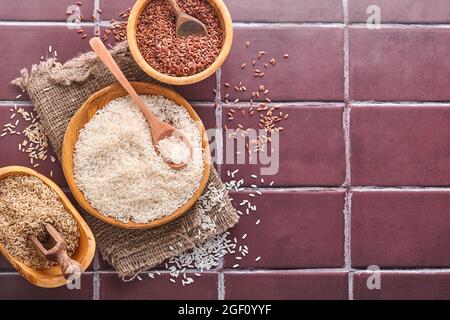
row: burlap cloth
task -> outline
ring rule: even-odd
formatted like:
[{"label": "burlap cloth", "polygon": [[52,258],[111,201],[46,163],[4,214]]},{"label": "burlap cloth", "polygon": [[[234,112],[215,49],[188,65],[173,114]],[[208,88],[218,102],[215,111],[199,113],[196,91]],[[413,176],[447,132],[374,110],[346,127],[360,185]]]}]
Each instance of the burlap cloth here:
[{"label": "burlap cloth", "polygon": [[[104,258],[116,269],[121,277],[134,276],[139,272],[158,265],[166,259],[180,254],[199,245],[210,237],[223,232],[238,222],[238,216],[231,204],[226,191],[216,171],[212,168],[207,188],[197,203],[190,211],[174,221],[164,226],[147,230],[130,230],[117,228],[98,220],[87,214],[85,216],[96,238],[99,250]],[[112,75],[96,57],[95,53],[89,52],[62,65],[54,60],[49,60],[33,66],[31,70],[23,69],[20,77],[12,82],[27,91],[36,109],[51,144],[57,155],[61,159],[61,148],[66,129],[71,118],[78,109],[93,93],[116,82]],[[116,61],[128,79],[132,81],[153,81],[134,62],[125,43],[121,43],[111,51]]]}]

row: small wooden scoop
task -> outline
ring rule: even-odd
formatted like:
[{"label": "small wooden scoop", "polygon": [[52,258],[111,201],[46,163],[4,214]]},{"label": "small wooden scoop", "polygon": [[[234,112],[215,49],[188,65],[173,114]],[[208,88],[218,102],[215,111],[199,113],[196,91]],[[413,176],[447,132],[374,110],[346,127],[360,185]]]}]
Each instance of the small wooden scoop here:
[{"label": "small wooden scoop", "polygon": [[206,27],[202,22],[195,18],[183,12],[175,0],[166,0],[169,2],[176,17],[176,35],[179,37],[185,37],[191,35],[206,35],[207,31]]},{"label": "small wooden scoop", "polygon": [[[117,64],[99,37],[95,37],[90,39],[89,43],[91,47],[105,65],[110,71],[116,79],[128,93],[144,115],[149,123],[156,152],[158,152],[158,148],[156,147],[159,143],[159,141],[168,137],[172,136],[183,141],[189,149],[190,154],[189,157],[189,162],[192,158],[192,146],[187,137],[174,127],[162,121],[153,114],[140,97],[122,72]],[[187,163],[175,164],[163,158],[163,159],[172,169],[179,169],[187,165]]]},{"label": "small wooden scoop", "polygon": [[50,224],[46,224],[45,229],[47,230],[48,234],[47,240],[42,244],[35,236],[30,236],[30,239],[35,246],[38,251],[45,257],[50,260],[57,262],[61,268],[64,277],[72,281],[80,277],[82,272],[80,264],[76,261],[72,259],[67,255],[66,246],[66,242],[54,227]]}]

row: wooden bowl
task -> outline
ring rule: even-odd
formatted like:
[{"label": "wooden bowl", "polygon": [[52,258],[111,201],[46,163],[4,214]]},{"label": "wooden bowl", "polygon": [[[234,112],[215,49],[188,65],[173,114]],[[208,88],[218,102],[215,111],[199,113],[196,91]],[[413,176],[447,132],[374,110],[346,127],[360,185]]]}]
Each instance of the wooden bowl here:
[{"label": "wooden bowl", "polygon": [[95,217],[107,223],[117,227],[131,229],[146,229],[161,226],[179,217],[190,209],[195,203],[202,193],[207,184],[210,172],[210,157],[208,140],[205,129],[199,117],[188,102],[180,95],[172,90],[154,84],[139,82],[130,82],[138,94],[143,95],[158,95],[163,96],[168,99],[185,108],[195,122],[202,137],[202,145],[204,152],[204,172],[198,188],[194,195],[182,206],[171,214],[162,218],[145,223],[136,223],[132,221],[126,223],[102,214],[87,201],[75,182],[73,170],[73,157],[75,146],[78,140],[80,130],[90,121],[97,111],[103,108],[111,101],[129,94],[119,85],[109,86],[97,92],[90,97],[77,112],[71,120],[67,129],[64,139],[62,150],[62,165],[64,173],[70,189],[78,203],[89,213]]},{"label": "wooden bowl", "polygon": [[[80,235],[78,248],[75,253],[71,258],[80,263],[83,272],[88,268],[92,261],[95,253],[96,246],[94,237],[89,227],[71,203],[64,193],[56,184],[46,177],[29,168],[17,166],[0,168],[0,180],[12,175],[28,175],[37,177],[54,191],[59,197],[64,206],[67,210],[77,221]],[[62,286],[67,284],[67,280],[63,276],[59,266],[55,266],[47,270],[37,270],[27,266],[9,254],[5,247],[0,242],[0,251],[17,271],[27,280],[34,285],[45,288],[53,288]]]},{"label": "wooden bowl", "polygon": [[136,36],[138,21],[141,14],[147,5],[152,0],[137,0],[128,19],[127,34],[128,43],[130,51],[134,59],[141,69],[151,77],[163,83],[174,85],[186,85],[200,82],[216,72],[223,64],[231,49],[233,36],[233,29],[231,16],[226,6],[222,0],[207,0],[215,10],[220,21],[224,37],[222,47],[220,52],[213,64],[203,71],[192,76],[182,77],[171,76],[158,71],[149,65],[140,52],[137,42]]}]

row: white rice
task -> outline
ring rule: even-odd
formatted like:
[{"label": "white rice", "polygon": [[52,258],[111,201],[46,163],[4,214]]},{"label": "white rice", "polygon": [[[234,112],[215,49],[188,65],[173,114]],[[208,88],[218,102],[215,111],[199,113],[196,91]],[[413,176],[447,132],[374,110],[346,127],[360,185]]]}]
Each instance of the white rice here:
[{"label": "white rice", "polygon": [[100,110],[81,131],[74,151],[74,174],[77,185],[91,205],[103,214],[124,222],[145,223],[169,215],[187,202],[199,187],[204,167],[200,132],[186,109],[160,96],[141,96],[154,114],[162,120],[171,124],[183,133],[192,144],[192,159],[184,168],[177,170],[170,168],[156,152],[152,140],[151,133],[147,120],[134,104],[130,97],[116,99]]},{"label": "white rice", "polygon": [[189,147],[186,144],[186,143],[179,138],[175,138],[174,136],[170,136],[159,141],[158,145],[156,146],[160,154],[165,160],[177,165],[186,163],[189,161],[190,153]]}]

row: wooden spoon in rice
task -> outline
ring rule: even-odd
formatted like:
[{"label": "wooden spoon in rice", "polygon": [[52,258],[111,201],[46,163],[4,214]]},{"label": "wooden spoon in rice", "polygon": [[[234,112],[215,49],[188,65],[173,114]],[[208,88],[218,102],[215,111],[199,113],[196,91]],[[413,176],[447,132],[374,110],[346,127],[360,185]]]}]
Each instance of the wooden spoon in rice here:
[{"label": "wooden spoon in rice", "polygon": [[90,39],[89,43],[91,47],[100,59],[129,94],[146,118],[150,125],[153,142],[156,151],[159,155],[159,150],[158,145],[161,140],[171,137],[171,136],[185,143],[189,150],[189,154],[188,161],[181,163],[175,163],[164,157],[161,158],[173,169],[180,169],[186,166],[188,162],[192,159],[193,148],[187,137],[182,134],[178,129],[162,121],[153,114],[131,85],[99,37],[95,37]]},{"label": "wooden spoon in rice", "polygon": [[66,242],[57,230],[50,224],[46,224],[45,229],[48,235],[46,240],[42,242],[38,240],[36,236],[30,236],[31,241],[42,256],[52,261],[56,261],[59,265],[61,269],[63,276],[68,280],[72,281],[81,277],[82,270],[81,266],[78,262],[74,260],[69,257],[66,250],[67,246]]},{"label": "wooden spoon in rice", "polygon": [[206,35],[207,31],[206,27],[202,22],[195,18],[183,12],[175,0],[166,0],[169,2],[176,17],[176,35],[179,37],[185,37],[191,35]]}]

